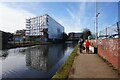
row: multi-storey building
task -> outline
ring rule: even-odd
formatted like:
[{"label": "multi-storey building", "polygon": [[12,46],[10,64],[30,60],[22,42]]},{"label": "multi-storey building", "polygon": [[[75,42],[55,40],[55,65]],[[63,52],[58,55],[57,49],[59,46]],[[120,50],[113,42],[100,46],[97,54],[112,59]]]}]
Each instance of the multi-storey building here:
[{"label": "multi-storey building", "polygon": [[62,35],[64,31],[64,27],[61,25],[56,21],[48,15],[46,13],[45,15],[34,17],[35,18],[26,19],[26,36],[30,37],[28,38],[33,38],[34,36],[34,40],[37,41],[45,41],[49,39],[62,39]]}]

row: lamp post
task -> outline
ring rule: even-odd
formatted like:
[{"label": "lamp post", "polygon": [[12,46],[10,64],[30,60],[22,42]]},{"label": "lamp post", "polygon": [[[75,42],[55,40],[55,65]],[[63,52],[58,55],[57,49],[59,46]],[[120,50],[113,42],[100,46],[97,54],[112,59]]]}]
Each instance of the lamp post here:
[{"label": "lamp post", "polygon": [[96,39],[98,39],[98,17],[100,13],[98,13],[98,5],[96,1]]}]

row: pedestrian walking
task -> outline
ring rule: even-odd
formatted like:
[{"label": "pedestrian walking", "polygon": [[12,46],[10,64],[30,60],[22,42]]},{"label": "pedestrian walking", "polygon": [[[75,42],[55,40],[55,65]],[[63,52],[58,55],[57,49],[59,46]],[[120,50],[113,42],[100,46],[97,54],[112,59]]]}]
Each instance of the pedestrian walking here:
[{"label": "pedestrian walking", "polygon": [[82,53],[83,45],[84,42],[82,38],[78,41],[80,53]]},{"label": "pedestrian walking", "polygon": [[86,40],[85,45],[86,49],[86,53],[89,53],[89,48],[90,44],[89,40]]}]

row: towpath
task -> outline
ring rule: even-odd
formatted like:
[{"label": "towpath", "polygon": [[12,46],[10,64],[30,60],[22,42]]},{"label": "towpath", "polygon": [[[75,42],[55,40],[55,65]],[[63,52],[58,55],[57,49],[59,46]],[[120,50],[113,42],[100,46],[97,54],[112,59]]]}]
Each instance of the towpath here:
[{"label": "towpath", "polygon": [[85,53],[85,50],[83,53],[79,53],[79,49],[77,53],[78,54],[75,58],[74,62],[73,63],[72,68],[69,75],[69,78],[117,78],[118,80],[118,73],[113,69],[114,68],[110,66],[99,57],[98,54],[89,54]]}]

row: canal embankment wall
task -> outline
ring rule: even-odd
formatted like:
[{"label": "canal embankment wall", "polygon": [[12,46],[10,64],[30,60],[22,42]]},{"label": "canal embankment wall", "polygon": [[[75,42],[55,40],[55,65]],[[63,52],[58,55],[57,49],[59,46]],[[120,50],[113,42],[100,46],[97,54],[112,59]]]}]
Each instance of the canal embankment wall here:
[{"label": "canal embankment wall", "polygon": [[57,39],[55,40],[50,40],[46,42],[37,42],[33,41],[29,42],[25,41],[27,42],[16,42],[12,43],[2,44],[0,46],[0,50],[4,50],[14,48],[21,47],[25,47],[37,45],[41,45],[52,44],[50,43],[55,44],[64,43],[66,41],[61,39]]},{"label": "canal embankment wall", "polygon": [[4,50],[9,49],[20,47],[25,47],[37,45],[41,45],[53,43],[51,42],[29,42],[31,43],[23,42],[19,42],[21,43],[18,42],[16,43],[11,43],[4,45],[5,44],[1,45],[1,46],[0,50]]}]

